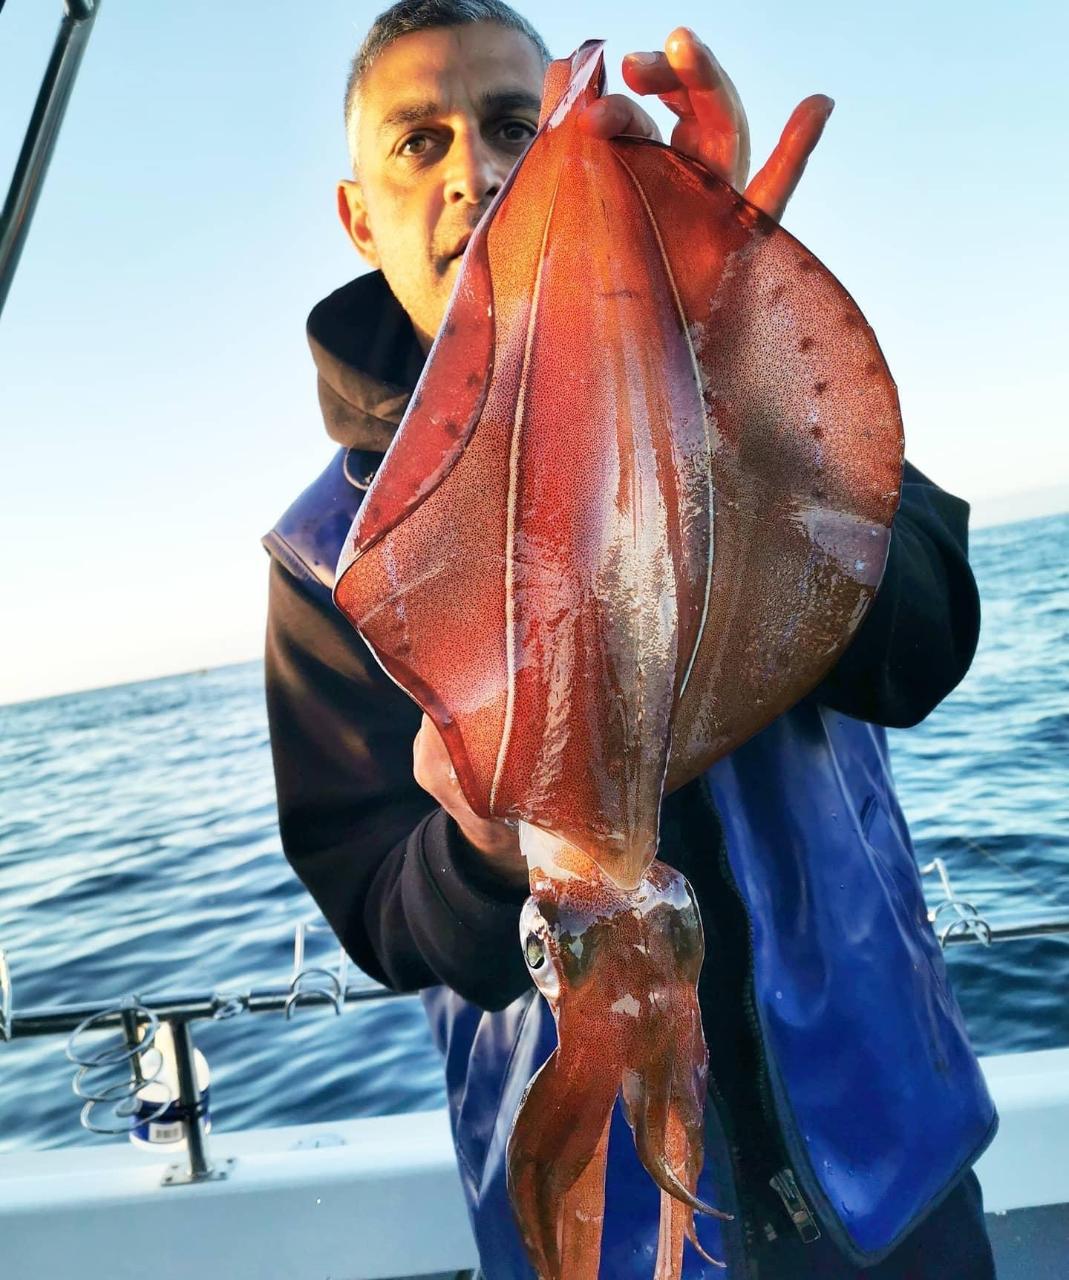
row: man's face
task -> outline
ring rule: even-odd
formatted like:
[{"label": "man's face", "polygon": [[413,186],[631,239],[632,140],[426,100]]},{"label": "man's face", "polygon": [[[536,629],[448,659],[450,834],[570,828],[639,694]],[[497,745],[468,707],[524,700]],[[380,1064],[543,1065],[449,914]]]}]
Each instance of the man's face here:
[{"label": "man's face", "polygon": [[469,234],[529,143],[537,127],[544,67],[538,50],[524,34],[489,22],[455,27],[431,29],[403,36],[388,46],[374,62],[361,87],[356,123],[357,179],[339,184],[339,212],[352,240],[365,259],[382,270],[389,285],[411,319],[426,350],[441,324]]}]

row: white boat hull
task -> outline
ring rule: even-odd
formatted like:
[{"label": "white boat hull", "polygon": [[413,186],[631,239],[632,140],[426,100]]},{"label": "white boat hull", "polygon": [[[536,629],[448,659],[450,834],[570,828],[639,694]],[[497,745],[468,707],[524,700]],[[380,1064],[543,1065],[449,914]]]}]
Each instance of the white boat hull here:
[{"label": "white boat hull", "polygon": [[[377,1280],[451,1274],[476,1266],[477,1258],[463,1204],[446,1113],[442,1111],[211,1136],[212,1162],[234,1162],[225,1179],[194,1185],[163,1186],[160,1182],[173,1158],[124,1143],[0,1156],[0,1226],[4,1277],[16,1280],[276,1280]],[[1069,1049],[988,1058],[983,1065],[1001,1116],[1000,1134],[978,1165],[1002,1280],[1065,1280],[1069,1269]]]}]

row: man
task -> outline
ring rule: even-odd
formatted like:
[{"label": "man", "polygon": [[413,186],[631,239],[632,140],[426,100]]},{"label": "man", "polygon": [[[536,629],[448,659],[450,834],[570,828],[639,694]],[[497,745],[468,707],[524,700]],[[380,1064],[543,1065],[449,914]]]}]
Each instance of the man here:
[{"label": "man", "polygon": [[[977,1183],[968,1169],[993,1134],[995,1118],[927,924],[907,834],[892,788],[880,725],[909,725],[923,718],[965,674],[976,642],[979,608],[965,553],[967,509],[907,465],[885,579],[857,639],[816,693],[714,769],[665,800],[660,856],[688,875],[700,903],[708,948],[699,993],[710,1052],[707,1199],[737,1211],[731,1226],[698,1225],[708,1246],[729,1260],[731,1277],[909,1280],[982,1280],[993,1275]],[[398,989],[422,989],[444,1055],[458,1158],[486,1277],[501,1280],[530,1276],[504,1194],[503,1147],[523,1086],[553,1045],[551,1022],[526,973],[516,931],[528,881],[513,829],[469,810],[435,729],[384,675],[330,600],[335,562],[351,520],[396,427],[442,317],[470,232],[534,134],[547,51],[532,27],[499,0],[403,0],[377,19],[353,65],[345,113],[355,177],[338,185],[338,213],[356,248],[377,271],[341,288],[313,310],[308,327],[328,432],[343,448],[265,540],[273,557],[267,651],[268,700],[283,843],[289,858],[355,960],[371,975]],[[630,54],[623,75],[634,92],[658,94],[680,117],[671,142],[779,217],[832,107],[819,95],[800,104],[770,161],[750,186],[746,120],[732,83],[692,32],[677,30],[661,54]],[[647,1277],[656,1240],[657,1201],[615,1119],[610,1147],[603,1275]],[[583,126],[597,136],[658,135],[650,118],[629,98],[611,95],[590,107]],[[688,1251],[685,1276],[714,1274]]]}]

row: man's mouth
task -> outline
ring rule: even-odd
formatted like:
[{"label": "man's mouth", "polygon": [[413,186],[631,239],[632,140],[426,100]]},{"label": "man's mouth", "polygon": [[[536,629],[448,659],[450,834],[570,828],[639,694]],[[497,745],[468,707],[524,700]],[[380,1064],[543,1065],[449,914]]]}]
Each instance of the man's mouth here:
[{"label": "man's mouth", "polygon": [[456,260],[463,256],[471,239],[472,232],[468,232],[463,236],[449,256],[450,260]]},{"label": "man's mouth", "polygon": [[452,249],[437,258],[437,268],[439,276],[444,276],[453,266],[461,260],[472,237],[473,231],[469,230],[457,241]]}]

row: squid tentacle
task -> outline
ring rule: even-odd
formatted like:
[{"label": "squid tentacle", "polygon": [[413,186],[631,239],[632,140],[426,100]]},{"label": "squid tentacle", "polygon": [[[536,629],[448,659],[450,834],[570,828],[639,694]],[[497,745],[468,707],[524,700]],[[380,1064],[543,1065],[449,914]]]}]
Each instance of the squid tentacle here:
[{"label": "squid tentacle", "polygon": [[696,1211],[728,1222],[734,1216],[705,1202],[694,1191],[702,1162],[701,1112],[694,1094],[695,1077],[704,1078],[704,1069],[681,1070],[678,1057],[673,1068],[662,1054],[647,1065],[642,1075],[633,1070],[625,1073],[623,1084],[624,1109],[635,1136],[636,1151],[647,1171],[662,1190],[658,1261],[653,1280],[672,1280],[679,1275],[680,1256],[676,1233],[680,1230],[703,1259],[720,1268],[727,1264],[708,1252],[698,1238],[694,1217]]},{"label": "squid tentacle", "polygon": [[657,1252],[653,1280],[677,1280],[681,1272],[683,1248],[687,1222],[693,1220],[693,1213],[687,1206],[662,1190],[660,1198],[660,1215]]},{"label": "squid tentacle", "polygon": [[[579,1268],[590,1260],[572,1257],[565,1273],[560,1237],[570,1194],[595,1159],[600,1181],[594,1189],[595,1174],[583,1182],[582,1195],[602,1204],[604,1195],[605,1141],[620,1075],[589,1069],[584,1072],[561,1060],[562,1045],[549,1058],[533,1079],[526,1092],[515,1121],[508,1152],[508,1186],[519,1224],[535,1270],[545,1280],[583,1280]],[[596,1280],[601,1229],[593,1241],[593,1233],[580,1233],[572,1238],[570,1252],[592,1246],[593,1263],[592,1280]]]},{"label": "squid tentacle", "polygon": [[560,1227],[560,1250],[562,1280],[598,1280],[602,1232],[609,1134],[612,1115],[610,1107],[598,1146],[585,1169],[564,1197]]},{"label": "squid tentacle", "polygon": [[[626,1116],[634,1134],[636,1149],[643,1166],[661,1189],[693,1211],[723,1219],[732,1217],[702,1200],[683,1181],[670,1160],[667,1148],[671,1106],[668,1087],[651,1089],[649,1081],[670,1076],[662,1059],[651,1062],[642,1077],[630,1070],[624,1077],[623,1096]],[[688,1178],[694,1177],[693,1162],[688,1155],[682,1162]],[[680,1121],[680,1128],[686,1131],[686,1126]]]}]

